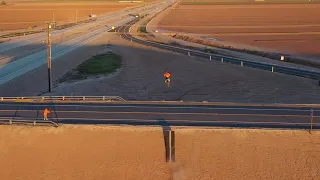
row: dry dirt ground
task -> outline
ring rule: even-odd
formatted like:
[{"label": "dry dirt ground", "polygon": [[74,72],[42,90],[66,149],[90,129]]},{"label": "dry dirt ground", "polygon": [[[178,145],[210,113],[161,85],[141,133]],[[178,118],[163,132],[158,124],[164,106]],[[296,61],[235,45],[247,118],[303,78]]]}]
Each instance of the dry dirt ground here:
[{"label": "dry dirt ground", "polygon": [[165,161],[165,148],[162,127],[135,127],[127,126],[113,127],[88,125],[84,126],[78,125],[63,125],[57,128],[52,127],[8,126],[2,125],[0,129],[0,172],[2,179],[13,180],[44,179],[48,180],[59,179],[69,180],[73,179],[118,180],[130,179],[161,180],[192,180],[219,179],[223,180],[238,179],[254,180],[258,179],[311,180],[318,180],[320,176],[320,131],[315,131],[311,135],[307,131],[287,130],[263,130],[231,129],[175,129],[175,163],[170,164]]},{"label": "dry dirt ground", "polygon": [[[140,45],[124,40],[117,35],[110,33],[99,39],[94,41],[54,61],[52,67],[52,77],[55,82],[66,73],[77,66],[85,60],[96,54],[108,51],[112,51],[122,56],[124,64],[122,68],[117,72],[110,76],[81,81],[74,83],[64,83],[57,86],[56,82],[52,93],[47,93],[47,70],[45,65],[41,67],[9,82],[1,86],[0,91],[0,96],[15,96],[38,95],[42,94],[51,95],[112,95],[121,96],[128,100],[169,100],[202,101],[245,102],[274,103],[320,103],[319,88],[316,81],[308,79],[249,68],[228,64],[222,64],[217,62],[191,57]],[[171,88],[167,88],[164,82],[163,73],[168,70],[172,73],[172,81]]]},{"label": "dry dirt ground", "polygon": [[54,2],[37,1],[33,2],[13,2],[6,6],[0,6],[0,31],[18,29],[28,28],[36,25],[40,26],[44,25],[46,21],[57,21],[59,26],[59,22],[75,22],[76,16],[78,20],[85,18],[88,18],[88,16],[91,12],[98,15],[120,10],[125,8],[135,6],[139,4],[135,3],[131,3],[93,2]]},{"label": "dry dirt ground", "polygon": [[217,40],[237,43],[240,44],[255,46],[268,50],[278,52],[283,52],[293,54],[302,54],[312,56],[316,56],[320,55],[320,51],[318,47],[320,46],[320,18],[320,4],[301,4],[271,5],[266,5],[181,5],[174,9],[160,22],[159,27],[170,30],[201,34],[201,35],[213,38]]}]

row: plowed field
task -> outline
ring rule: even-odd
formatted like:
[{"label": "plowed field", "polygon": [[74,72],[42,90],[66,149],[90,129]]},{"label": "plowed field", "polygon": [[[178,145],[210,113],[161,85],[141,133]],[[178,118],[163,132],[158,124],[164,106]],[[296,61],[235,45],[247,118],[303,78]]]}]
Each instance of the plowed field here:
[{"label": "plowed field", "polygon": [[184,32],[202,34],[223,41],[227,41],[240,44],[251,45],[270,50],[292,53],[315,55],[320,55],[320,31],[320,4],[284,4],[272,5],[269,4],[265,5],[181,5],[174,9],[166,16],[162,20],[159,24],[160,27],[165,29]]},{"label": "plowed field", "polygon": [[10,3],[10,5],[4,6],[0,6],[0,31],[19,29],[23,29],[28,28],[34,26],[39,26],[44,25],[46,21],[50,21],[65,22],[75,22],[88,17],[91,12],[98,15],[123,9],[134,6],[139,5],[138,3],[113,3],[91,2],[58,2],[19,2],[15,3]]}]

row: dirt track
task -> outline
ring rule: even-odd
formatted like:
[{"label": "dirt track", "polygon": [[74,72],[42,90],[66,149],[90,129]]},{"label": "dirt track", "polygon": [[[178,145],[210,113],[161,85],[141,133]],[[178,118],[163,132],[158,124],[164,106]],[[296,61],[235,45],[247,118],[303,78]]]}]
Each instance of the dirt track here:
[{"label": "dirt track", "polygon": [[76,16],[78,20],[85,18],[88,18],[88,16],[91,12],[92,8],[92,13],[97,15],[120,10],[129,7],[139,5],[136,3],[117,3],[85,2],[71,2],[67,3],[51,2],[17,2],[12,5],[8,6],[0,6],[0,31],[27,28],[34,26],[39,26],[44,25],[46,21],[57,21],[59,26],[59,22],[75,22]]},{"label": "dirt track", "polygon": [[244,179],[248,180],[265,179],[281,179],[296,180],[301,179],[316,180],[320,177],[319,168],[320,158],[319,154],[320,144],[320,132],[315,132],[311,135],[305,131],[256,130],[218,129],[176,129],[175,157],[176,162],[172,164],[165,163],[165,150],[162,127],[113,127],[88,125],[84,126],[76,125],[64,125],[57,128],[48,127],[0,126],[0,163],[0,173],[2,178],[8,180],[17,179],[44,179],[48,180],[59,179],[69,180],[74,179],[88,179],[103,180],[108,179],[123,180],[127,179],[180,180],[229,179]]},{"label": "dirt track", "polygon": [[320,17],[320,4],[304,5],[297,5],[211,5],[181,5],[175,9],[162,20],[159,25],[162,28],[171,30],[202,34],[205,36],[213,37],[220,40],[261,47],[268,50],[272,50],[278,52],[282,52],[312,55],[320,55],[319,47],[320,45],[320,19],[317,17]]}]

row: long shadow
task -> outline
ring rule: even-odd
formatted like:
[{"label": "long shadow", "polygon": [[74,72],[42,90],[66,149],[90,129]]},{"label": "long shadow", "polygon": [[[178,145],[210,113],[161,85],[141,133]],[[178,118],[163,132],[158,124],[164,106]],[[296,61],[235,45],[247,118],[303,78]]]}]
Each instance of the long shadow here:
[{"label": "long shadow", "polygon": [[170,158],[172,162],[176,161],[175,160],[175,152],[174,147],[175,141],[174,135],[172,136],[171,134],[171,143],[172,151],[171,149],[172,154],[171,159],[170,156],[170,131],[172,131],[172,130],[169,124],[163,119],[159,119],[158,122],[161,127],[162,127],[163,135],[164,139],[165,151],[166,162],[170,162],[170,160]]}]

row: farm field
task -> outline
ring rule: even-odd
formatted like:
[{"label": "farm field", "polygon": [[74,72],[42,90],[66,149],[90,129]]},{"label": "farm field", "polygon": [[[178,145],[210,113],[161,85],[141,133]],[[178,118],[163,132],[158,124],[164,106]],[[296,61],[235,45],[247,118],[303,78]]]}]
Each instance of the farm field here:
[{"label": "farm field", "polygon": [[320,25],[320,4],[269,4],[267,5],[180,5],[171,11],[168,15],[164,17],[158,25],[160,28],[174,31],[198,34],[202,36],[214,38],[219,42],[231,42],[240,45],[248,45],[268,50],[293,54],[316,55],[320,55]]},{"label": "farm field", "polygon": [[116,11],[130,7],[139,5],[139,3],[128,3],[106,2],[90,2],[86,1],[82,2],[42,2],[38,2],[16,2],[8,3],[9,5],[4,6],[0,6],[0,31],[12,30],[21,29],[25,29],[34,26],[40,26],[44,25],[46,21],[52,21],[63,22],[75,22],[88,17],[92,9],[92,13],[97,15],[106,13]]},{"label": "farm field", "polygon": [[319,150],[319,131],[314,131],[311,135],[307,131],[291,130],[276,130],[232,129],[175,129],[175,163],[168,163],[165,159],[165,148],[162,127],[156,127],[109,126],[79,125],[62,125],[56,128],[52,127],[9,126],[2,125],[0,129],[0,161],[6,163],[0,163],[0,171],[2,179],[44,179],[48,180],[59,179],[69,180],[74,179],[116,180],[135,179],[170,180],[194,180],[217,179],[245,179],[249,180],[260,179],[285,179],[296,180],[301,179],[316,180],[320,176],[319,165],[320,161]]}]

